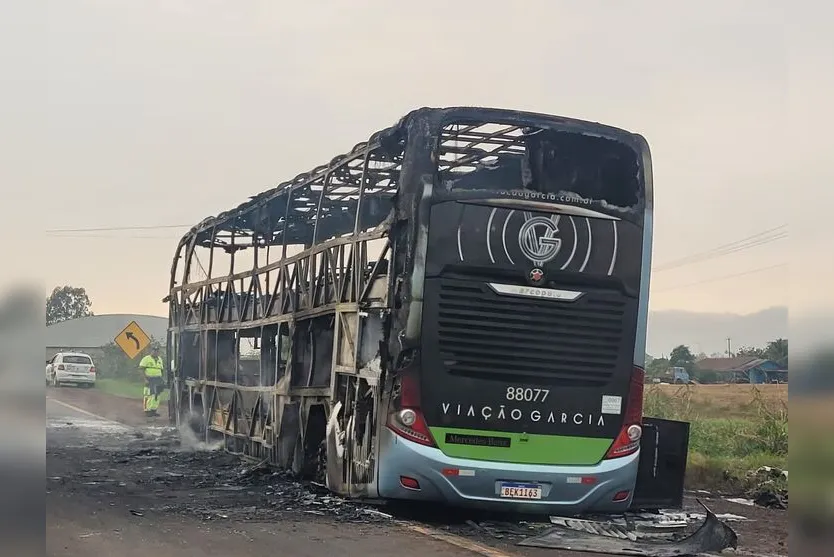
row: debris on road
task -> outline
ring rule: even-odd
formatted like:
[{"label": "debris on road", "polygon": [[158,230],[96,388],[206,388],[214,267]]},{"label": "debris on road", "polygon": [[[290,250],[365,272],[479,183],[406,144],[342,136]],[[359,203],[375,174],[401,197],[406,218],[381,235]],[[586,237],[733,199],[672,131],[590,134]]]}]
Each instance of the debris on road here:
[{"label": "debris on road", "polygon": [[611,520],[604,521],[583,520],[555,517],[551,521],[558,525],[539,535],[522,540],[519,545],[533,547],[602,553],[606,554],[651,557],[676,557],[722,551],[728,548],[736,549],[738,542],[736,533],[705,506],[706,518],[696,531],[686,536],[682,535],[689,522],[685,512],[682,516],[661,518],[654,522],[639,517],[630,518],[644,520],[648,525],[655,524],[667,530],[663,537],[654,532],[648,536],[625,518],[626,526]]},{"label": "debris on road", "polygon": [[748,494],[753,503],[763,507],[777,509],[786,510],[788,506],[788,490],[787,486],[788,478],[788,471],[768,466],[763,466],[749,474],[749,479],[756,485]]},{"label": "debris on road", "polygon": [[755,506],[755,502],[752,499],[734,497],[732,498],[725,498],[726,501],[737,504],[748,506]]},{"label": "debris on road", "polygon": [[[534,533],[541,532],[547,526],[544,524],[532,524],[525,521],[515,522],[491,520],[476,521],[468,518],[464,523],[473,531],[477,533],[484,534],[493,539],[506,539],[510,540],[517,539],[524,539]],[[452,530],[452,527],[447,527],[446,530]]]},{"label": "debris on road", "polygon": [[388,519],[392,519],[393,515],[369,508],[366,508],[361,511],[365,514],[381,518]]},{"label": "debris on road", "polygon": [[[647,512],[613,516],[563,517],[528,517],[522,521],[518,515],[465,511],[434,505],[398,504],[390,502],[381,508],[378,501],[347,500],[333,494],[321,483],[300,481],[289,472],[272,470],[261,461],[247,461],[209,445],[183,440],[174,428],[142,429],[143,434],[105,437],[91,436],[74,428],[62,428],[62,440],[69,438],[71,445],[47,445],[47,455],[61,454],[62,466],[49,468],[49,488],[89,495],[111,507],[118,507],[127,515],[151,517],[177,515],[196,517],[207,524],[231,521],[267,523],[303,517],[356,524],[383,524],[403,521],[430,524],[438,530],[489,544],[491,540],[526,546],[580,549],[587,546],[598,552],[613,548],[662,550],[685,547],[699,541],[698,526],[715,528],[711,521],[736,523],[747,540],[756,538],[768,528],[765,510],[749,500],[751,519],[726,504],[711,518],[699,508],[689,506],[683,511]],[[635,553],[629,554],[662,557],[664,553]],[[716,495],[716,506],[724,499]]]},{"label": "debris on road", "polygon": [[779,510],[788,510],[788,471],[769,466],[764,466],[749,472],[746,476],[746,483],[749,487],[744,494],[744,497],[722,497],[725,501],[750,507],[755,506]]},{"label": "debris on road", "polygon": [[611,521],[598,521],[583,519],[578,519],[555,517],[551,517],[551,522],[556,525],[567,529],[579,532],[583,532],[594,535],[622,539],[637,540],[637,535],[636,531],[628,529],[625,525],[622,526]]},{"label": "debris on road", "polygon": [[[124,436],[120,446],[99,446],[93,442],[87,446],[84,461],[70,477],[53,477],[53,481],[68,482],[119,497],[129,497],[132,506],[127,510],[137,518],[152,512],[170,512],[195,515],[206,521],[222,519],[253,520],[272,520],[284,513],[300,512],[331,517],[339,521],[366,523],[392,520],[393,516],[356,501],[350,501],[334,495],[320,484],[300,481],[287,472],[276,472],[269,468],[266,461],[253,463],[212,447],[181,442],[179,432],[172,427],[143,431],[143,435]],[[95,464],[94,469],[86,465]]]},{"label": "debris on road", "polygon": [[777,492],[766,489],[758,491],[753,500],[755,504],[763,507],[783,510],[787,510],[788,506],[788,498],[787,491],[781,492]]},{"label": "debris on road", "polygon": [[749,520],[746,517],[729,513],[720,514],[716,515],[717,519],[727,522],[736,522],[745,521]]},{"label": "debris on road", "polygon": [[773,467],[767,466],[762,466],[755,471],[751,473],[751,476],[762,478],[762,477],[767,478],[775,479],[776,478],[784,478],[784,480],[788,480],[788,471]]}]

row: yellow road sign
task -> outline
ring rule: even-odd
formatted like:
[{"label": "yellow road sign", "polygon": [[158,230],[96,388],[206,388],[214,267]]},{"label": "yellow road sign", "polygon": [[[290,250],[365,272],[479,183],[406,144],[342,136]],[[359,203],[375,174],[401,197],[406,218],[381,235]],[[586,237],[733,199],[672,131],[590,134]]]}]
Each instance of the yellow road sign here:
[{"label": "yellow road sign", "polygon": [[115,338],[115,342],[129,358],[133,359],[145,349],[149,345],[151,341],[148,336],[135,321],[131,321]]}]

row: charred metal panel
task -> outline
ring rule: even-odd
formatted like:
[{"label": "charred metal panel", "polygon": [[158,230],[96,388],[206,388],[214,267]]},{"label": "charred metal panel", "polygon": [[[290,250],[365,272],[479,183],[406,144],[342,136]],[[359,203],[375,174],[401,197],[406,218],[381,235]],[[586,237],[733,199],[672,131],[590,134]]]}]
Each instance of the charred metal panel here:
[{"label": "charred metal panel", "polygon": [[301,440],[300,415],[300,411],[299,404],[295,403],[284,402],[281,406],[280,418],[278,428],[278,433],[276,441],[277,462],[274,463],[283,468],[291,467],[297,443]]},{"label": "charred metal panel", "polygon": [[336,364],[339,369],[343,369],[348,372],[355,371],[354,364],[356,361],[356,349],[355,340],[357,336],[358,326],[358,313],[346,313],[338,312],[336,321],[337,341],[336,349],[337,359]]},{"label": "charred metal panel", "polygon": [[312,372],[307,386],[318,387],[325,387],[330,385],[333,366],[333,353],[334,331],[333,324],[335,320],[333,314],[325,317],[321,317],[313,320],[313,344],[314,348],[313,355],[313,363]]},{"label": "charred metal panel", "polygon": [[690,423],[656,418],[643,418],[643,436],[641,440],[641,451],[637,481],[632,504],[633,509],[667,509],[682,508],[683,503],[684,485],[688,451]]},{"label": "charred metal panel", "polygon": [[[359,384],[356,379],[361,364],[369,367],[361,384],[379,380],[378,351],[363,350],[368,361],[359,364],[357,347],[364,322],[358,315],[362,309],[388,306],[390,249],[387,239],[400,181],[404,137],[384,132],[355,147],[352,152],[257,197],[242,206],[199,224],[181,241],[172,269],[171,293],[169,297],[171,327],[207,340],[197,347],[199,354],[187,351],[193,383],[188,388],[205,394],[210,402],[206,436],[223,436],[227,449],[249,455],[269,454],[273,464],[302,471],[317,454],[317,443],[324,440],[326,416],[333,401],[338,374],[348,374],[348,390],[338,393],[347,403],[342,426],[351,422],[358,438],[351,441],[356,467],[349,476],[367,487],[350,487],[350,492],[367,492],[374,475],[366,453],[373,451],[373,435],[364,435],[377,425],[357,403]],[[175,413],[184,413],[179,397],[175,397]],[[243,350],[243,343],[256,344],[254,352]]]},{"label": "charred metal panel", "polygon": [[522,540],[519,545],[524,546],[566,550],[599,554],[622,555],[640,557],[674,557],[714,555],[728,548],[737,549],[738,539],[736,532],[721,520],[709,509],[705,507],[706,519],[694,533],[682,539],[672,540],[633,539],[627,536],[625,538],[600,533],[582,528],[574,528],[558,526],[536,536]]}]

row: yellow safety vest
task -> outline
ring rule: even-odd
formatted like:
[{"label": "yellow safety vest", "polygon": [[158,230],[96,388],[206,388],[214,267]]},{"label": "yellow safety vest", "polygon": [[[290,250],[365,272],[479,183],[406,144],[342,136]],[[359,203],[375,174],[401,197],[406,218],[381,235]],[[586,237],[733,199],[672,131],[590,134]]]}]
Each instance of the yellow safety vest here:
[{"label": "yellow safety vest", "polygon": [[145,377],[162,377],[163,373],[163,363],[161,357],[155,359],[150,355],[146,355],[140,362],[139,367],[144,369]]}]

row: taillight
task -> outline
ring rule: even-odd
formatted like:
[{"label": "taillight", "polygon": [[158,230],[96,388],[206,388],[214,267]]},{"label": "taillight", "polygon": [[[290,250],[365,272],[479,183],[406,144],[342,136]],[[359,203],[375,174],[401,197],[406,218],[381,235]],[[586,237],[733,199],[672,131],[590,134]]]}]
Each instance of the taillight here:
[{"label": "taillight", "polygon": [[620,502],[625,501],[629,498],[630,494],[630,491],[626,490],[622,491],[620,491],[616,493],[612,499],[612,501],[616,502]]},{"label": "taillight", "polygon": [[413,478],[406,476],[400,476],[400,482],[403,487],[410,490],[415,490],[420,491],[420,486],[419,481]]},{"label": "taillight", "polygon": [[419,380],[417,376],[405,372],[400,378],[400,394],[392,403],[392,410],[389,414],[387,424],[388,428],[401,437],[422,445],[432,447],[436,445],[421,411],[420,406],[420,395]]},{"label": "taillight", "polygon": [[95,367],[91,366],[89,369],[89,373],[94,374],[96,373],[96,371]]},{"label": "taillight", "polygon": [[645,373],[642,368],[636,367],[633,370],[626,402],[623,427],[607,453],[605,459],[619,458],[633,454],[639,449],[642,435],[643,389],[644,389]]},{"label": "taillight", "polygon": [[59,364],[57,367],[58,370],[64,370],[65,368],[63,364]]}]

